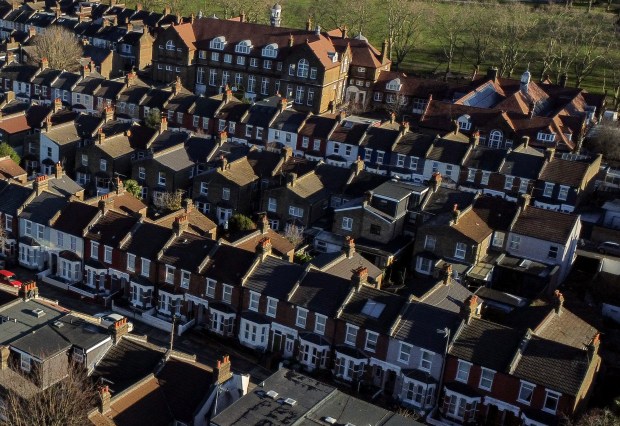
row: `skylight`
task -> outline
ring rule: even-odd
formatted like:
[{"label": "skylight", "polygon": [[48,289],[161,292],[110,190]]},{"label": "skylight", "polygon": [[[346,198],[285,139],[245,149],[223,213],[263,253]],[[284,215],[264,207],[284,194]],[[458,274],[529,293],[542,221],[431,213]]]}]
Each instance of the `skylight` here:
[{"label": "skylight", "polygon": [[362,314],[375,318],[379,317],[383,311],[385,307],[385,304],[377,302],[372,300],[368,300],[364,306],[362,310]]}]

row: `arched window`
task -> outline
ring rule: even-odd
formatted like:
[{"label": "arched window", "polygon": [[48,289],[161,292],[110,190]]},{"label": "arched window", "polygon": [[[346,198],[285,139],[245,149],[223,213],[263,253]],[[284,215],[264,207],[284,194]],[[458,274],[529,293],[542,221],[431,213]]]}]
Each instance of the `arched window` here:
[{"label": "arched window", "polygon": [[299,77],[306,78],[308,77],[309,69],[309,63],[306,59],[302,59],[298,62],[297,75]]},{"label": "arched window", "polygon": [[251,43],[249,40],[245,40],[238,43],[235,47],[235,49],[236,53],[246,54],[250,54]]},{"label": "arched window", "polygon": [[224,49],[225,39],[223,36],[220,36],[215,38],[211,41],[210,46],[212,49],[221,50],[223,50]]},{"label": "arched window", "polygon": [[386,90],[396,91],[400,91],[400,90],[402,86],[401,81],[399,78],[395,78],[386,84]]},{"label": "arched window", "polygon": [[168,40],[166,43],[166,50],[170,50],[173,51],[175,50],[175,46],[173,41],[172,40]]},{"label": "arched window", "polygon": [[277,55],[278,46],[274,43],[268,45],[263,48],[262,55],[265,57],[275,58]]},{"label": "arched window", "polygon": [[494,130],[490,132],[489,137],[489,147],[494,148],[500,148],[502,145],[503,139],[503,135],[501,131],[498,130]]}]

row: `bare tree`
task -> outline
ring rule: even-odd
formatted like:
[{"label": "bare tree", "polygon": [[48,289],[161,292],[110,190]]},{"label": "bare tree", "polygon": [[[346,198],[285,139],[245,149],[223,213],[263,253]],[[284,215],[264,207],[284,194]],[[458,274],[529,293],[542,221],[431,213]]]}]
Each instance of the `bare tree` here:
[{"label": "bare tree", "polygon": [[596,153],[601,153],[607,160],[620,160],[620,143],[618,142],[620,139],[620,127],[617,122],[608,122],[604,121],[593,129],[592,133],[585,142],[585,147],[590,151]]},{"label": "bare tree", "polygon": [[174,211],[179,210],[182,206],[183,195],[183,191],[179,191],[173,192],[165,192],[162,197],[161,206],[168,210]]},{"label": "bare tree", "polygon": [[[68,375],[63,380],[44,389],[39,389],[33,393],[20,392],[19,385],[8,390],[0,407],[0,415],[3,425],[10,426],[80,426],[88,423],[87,417],[88,413],[96,404],[98,396],[96,388],[81,366],[69,366]],[[35,374],[34,379],[41,378],[45,373],[39,369]]]},{"label": "bare tree", "polygon": [[532,44],[530,39],[532,30],[537,23],[538,15],[534,14],[529,6],[519,3],[502,5],[502,12],[499,16],[499,22],[498,45],[496,51],[499,62],[499,75],[510,77],[513,73],[518,64],[523,63],[527,55]]},{"label": "bare tree", "polygon": [[468,23],[463,19],[462,14],[466,7],[459,3],[447,3],[444,8],[434,10],[433,19],[435,23],[435,31],[437,38],[441,44],[441,48],[443,53],[443,57],[446,62],[445,76],[446,80],[452,71],[452,66],[458,49],[462,46],[464,33]]},{"label": "bare tree", "polygon": [[[597,65],[603,62],[612,47],[613,40],[609,35],[609,27],[598,22],[589,22],[585,17],[581,19],[573,21],[573,27],[571,43],[572,59],[572,66],[576,81],[576,86],[580,87],[586,77],[592,74]],[[597,21],[601,19],[597,17]],[[590,16],[588,18],[595,18]]]},{"label": "bare tree", "polygon": [[304,241],[303,228],[297,226],[293,224],[288,225],[286,228],[284,235],[295,248],[296,248]]},{"label": "bare tree", "polygon": [[473,3],[464,10],[464,20],[469,23],[468,31],[465,38],[465,48],[470,52],[472,63],[474,70],[474,74],[478,73],[482,64],[486,62],[487,57],[498,34],[499,29],[497,23],[497,5],[487,4],[479,4]]},{"label": "bare tree", "polygon": [[399,66],[413,50],[421,36],[426,17],[429,11],[425,4],[419,1],[403,0],[393,0],[386,3],[386,14],[387,38],[391,44],[390,49],[393,62],[393,68],[397,71]]},{"label": "bare tree", "polygon": [[75,36],[74,33],[63,27],[59,26],[51,26],[42,34],[35,37],[33,44],[34,48],[32,58],[38,64],[43,58],[47,59],[50,68],[62,70],[74,71],[79,68],[79,61],[83,52],[82,46]]}]

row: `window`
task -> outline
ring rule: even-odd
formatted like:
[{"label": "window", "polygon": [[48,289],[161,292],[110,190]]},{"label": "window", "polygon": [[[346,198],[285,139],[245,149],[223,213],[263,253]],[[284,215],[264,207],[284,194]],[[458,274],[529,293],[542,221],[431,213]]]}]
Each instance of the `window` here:
[{"label": "window", "polygon": [[454,256],[459,259],[464,259],[466,254],[467,245],[464,243],[458,242],[457,244],[456,242],[455,254]]},{"label": "window", "polygon": [[546,390],[545,403],[544,401],[543,411],[553,414],[556,414],[557,409],[559,400],[561,394],[550,390]]},{"label": "window", "polygon": [[264,60],[263,63],[263,68],[267,70],[271,69],[272,67],[272,61],[270,60]]},{"label": "window", "polygon": [[375,352],[377,345],[378,338],[378,334],[374,332],[370,331],[366,331],[366,335],[365,350],[367,350],[371,352]]},{"label": "window", "polygon": [[558,254],[558,246],[550,246],[549,249],[548,254],[548,258],[552,259],[556,259]]},{"label": "window", "polygon": [[213,69],[209,70],[209,85],[212,86],[216,86],[217,82],[217,70]]},{"label": "window", "polygon": [[525,404],[529,405],[531,403],[535,385],[531,384],[532,383],[524,382],[522,380],[521,384],[518,397],[518,401]]},{"label": "window", "polygon": [[482,369],[479,385],[480,388],[489,391],[491,390],[494,378],[495,372],[495,371],[489,369],[483,368]]},{"label": "window", "polygon": [[471,125],[472,125],[471,121],[471,117],[469,115],[465,114],[465,115],[460,116],[457,121],[457,122],[459,126],[460,130],[464,130],[467,131],[471,129]]},{"label": "window", "polygon": [[84,154],[82,154],[81,157],[81,162],[82,166],[88,166],[88,155]]},{"label": "window", "polygon": [[439,170],[439,164],[436,162],[432,162],[432,173],[437,173]]},{"label": "window", "polygon": [[[10,215],[5,214],[4,221],[4,229],[8,231],[12,232],[12,227],[13,217]],[[28,223],[30,221],[25,221],[25,223]]]},{"label": "window", "polygon": [[[39,239],[43,239],[44,237],[44,229],[45,229],[44,225],[38,224],[37,225],[37,238]],[[58,238],[59,244],[57,245],[62,247],[62,233],[58,233]]]},{"label": "window", "polygon": [[206,296],[211,298],[215,298],[215,293],[216,281],[209,278],[207,278],[206,281],[206,289],[205,294]]},{"label": "window", "polygon": [[211,55],[211,60],[214,61],[219,61],[219,53],[217,52],[212,52]]},{"label": "window", "polygon": [[236,64],[237,63],[239,65],[245,65],[245,59],[247,59],[243,56],[237,56]]},{"label": "window", "polygon": [[270,212],[275,212],[277,209],[277,202],[276,198],[269,197],[268,200],[268,205],[267,210]]},{"label": "window", "polygon": [[297,77],[306,78],[308,77],[309,67],[309,63],[306,59],[302,59],[298,62],[297,73]]},{"label": "window", "polygon": [[352,230],[353,220],[352,218],[344,217],[343,216],[342,225],[342,229],[345,230],[351,231]]},{"label": "window", "polygon": [[406,343],[402,342],[400,342],[400,346],[399,350],[398,361],[404,364],[408,364],[410,359],[411,355],[412,346]]},{"label": "window", "polygon": [[432,367],[432,361],[433,353],[425,350],[421,350],[421,356],[420,360],[419,369],[423,371],[430,372]]},{"label": "window", "polygon": [[563,184],[560,188],[558,195],[558,200],[565,201],[567,198],[569,190],[569,187],[567,186],[563,186]]},{"label": "window", "polygon": [[371,224],[369,231],[371,235],[381,236],[381,226],[376,224]]},{"label": "window", "polygon": [[21,355],[20,366],[22,370],[26,372],[30,372],[31,368],[31,357],[23,353]]},{"label": "window", "polygon": [[289,206],[289,215],[295,217],[299,217],[299,218],[303,217],[304,211],[302,208],[293,206]]},{"label": "window", "polygon": [[503,247],[504,243],[505,235],[504,233],[499,231],[495,231],[493,236],[492,245],[495,247]]},{"label": "window", "polygon": [[483,185],[487,185],[489,181],[490,173],[491,172],[483,171],[482,175],[481,184]]},{"label": "window", "polygon": [[275,318],[277,314],[277,306],[278,300],[274,298],[268,297],[267,300],[267,306],[266,315],[270,317]]},{"label": "window", "polygon": [[418,166],[418,157],[410,157],[410,161],[409,168],[413,170],[416,170]]},{"label": "window", "polygon": [[166,50],[174,51],[175,50],[175,46],[173,41],[172,40],[168,40],[165,45],[166,46]]},{"label": "window", "polygon": [[158,175],[158,184],[162,186],[165,186],[166,184],[166,177],[165,172],[159,172]]},{"label": "window", "polygon": [[555,138],[555,134],[551,134],[542,132],[538,132],[537,136],[537,140],[545,142],[553,142]]},{"label": "window", "polygon": [[424,245],[424,249],[427,250],[432,251],[435,249],[436,239],[434,236],[430,235],[426,235]]},{"label": "window", "polygon": [[370,162],[372,157],[372,154],[373,150],[369,148],[365,148],[364,153],[364,161]]},{"label": "window", "polygon": [[174,279],[175,267],[168,265],[166,265],[165,274],[165,282],[168,283],[172,284],[174,283]]},{"label": "window", "polygon": [[520,181],[519,189],[519,193],[526,193],[528,190],[529,185],[529,181],[530,180],[521,178]]},{"label": "window", "polygon": [[511,235],[510,243],[509,246],[511,250],[519,250],[520,242],[520,236],[516,235]]},{"label": "window", "polygon": [[223,57],[224,62],[229,64],[232,63],[232,55],[230,54],[224,54],[224,59]]},{"label": "window", "polygon": [[380,102],[382,99],[382,93],[380,92],[375,92],[373,97],[374,101]]},{"label": "window", "polygon": [[458,362],[458,369],[456,375],[456,380],[465,383],[469,382],[468,381],[471,365],[470,363],[460,360]]},{"label": "window", "polygon": [[104,261],[107,263],[111,263],[112,261],[112,247],[108,246],[105,246],[104,249]]},{"label": "window", "polygon": [[313,144],[313,150],[318,151],[320,151],[321,147],[321,143],[320,139],[314,139]]},{"label": "window", "polygon": [[355,346],[357,337],[358,327],[353,325],[347,324],[346,329],[345,344]]},{"label": "window", "polygon": [[386,154],[382,151],[377,151],[377,155],[376,162],[378,164],[383,164],[384,154]]},{"label": "window", "polygon": [[544,191],[543,196],[546,197],[551,197],[553,193],[553,190],[555,185],[552,183],[545,183]]},{"label": "window", "polygon": [[181,285],[180,283],[181,288],[187,289],[189,288],[190,280],[190,273],[189,271],[181,270]]},{"label": "window", "polygon": [[264,77],[261,80],[261,94],[264,95],[268,95],[269,91],[268,92],[269,84],[269,79]]},{"label": "window", "polygon": [[504,189],[507,190],[512,190],[514,179],[514,177],[512,176],[506,176],[505,178],[505,182]]},{"label": "window", "polygon": [[477,170],[475,169],[470,169],[468,170],[467,181],[470,182],[474,182]]},{"label": "window", "polygon": [[133,254],[127,253],[126,262],[126,266],[127,270],[132,272],[135,271],[135,255]]},{"label": "window", "polygon": [[250,58],[250,67],[254,67],[254,68],[258,67],[258,59],[256,58]]},{"label": "window", "polygon": [[103,171],[107,171],[107,160],[103,159],[101,159],[100,162],[100,170]]},{"label": "window", "polygon": [[317,334],[322,335],[325,333],[326,325],[326,321],[327,317],[319,314],[315,314],[315,323],[314,332]]},{"label": "window", "polygon": [[248,309],[252,311],[258,312],[259,306],[259,304],[260,294],[252,291],[250,291],[250,297]]},{"label": "window", "polygon": [[150,261],[149,259],[141,258],[141,275],[145,277],[148,277],[150,274]]},{"label": "window", "polygon": [[297,307],[296,324],[296,326],[303,328],[305,328],[307,319],[308,310],[303,308]]},{"label": "window", "polygon": [[489,139],[489,146],[492,148],[500,148],[503,140],[503,135],[501,131],[497,130],[494,130],[490,132]]},{"label": "window", "polygon": [[225,200],[229,200],[230,198],[230,188],[225,187],[223,188],[222,189],[222,199]]},{"label": "window", "polygon": [[315,67],[311,67],[310,70],[310,79],[316,79],[317,77],[317,68]]},{"label": "window", "polygon": [[304,87],[302,86],[297,86],[294,103],[295,102],[297,104],[301,104],[303,103],[304,93]]},{"label": "window", "polygon": [[70,239],[70,249],[75,252],[77,249],[77,241],[76,237],[71,236]]},{"label": "window", "polygon": [[231,303],[232,301],[232,286],[224,284],[223,286],[222,301],[224,301],[226,303]]},{"label": "window", "polygon": [[90,253],[90,257],[93,259],[97,260],[98,258],[99,247],[99,243],[92,241],[91,240]]}]

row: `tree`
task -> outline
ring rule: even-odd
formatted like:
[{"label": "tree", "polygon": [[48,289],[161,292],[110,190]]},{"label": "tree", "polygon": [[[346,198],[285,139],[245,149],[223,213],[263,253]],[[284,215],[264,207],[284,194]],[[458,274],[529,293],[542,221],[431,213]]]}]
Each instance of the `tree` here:
[{"label": "tree", "polygon": [[292,224],[291,224],[286,227],[285,236],[291,243],[296,248],[304,241],[303,228],[297,226]]},{"label": "tree", "polygon": [[137,198],[140,199],[142,198],[142,188],[136,180],[132,179],[128,179],[124,181],[123,185],[126,191],[128,192]]},{"label": "tree", "polygon": [[0,157],[2,157],[9,156],[15,163],[20,164],[21,159],[19,155],[17,153],[8,143],[4,142],[0,144]]},{"label": "tree", "polygon": [[469,23],[469,30],[466,34],[464,40],[466,52],[470,55],[475,75],[479,73],[481,65],[485,63],[497,35],[499,29],[497,23],[498,5],[486,4],[470,3],[464,11],[464,20]]},{"label": "tree", "polygon": [[49,67],[55,69],[73,71],[77,70],[80,66],[79,61],[83,53],[83,48],[73,32],[63,27],[54,25],[46,29],[46,31],[34,38],[32,60],[38,63],[44,58],[48,60]]},{"label": "tree", "polygon": [[[581,87],[584,78],[591,74],[598,64],[603,62],[612,47],[612,38],[607,39],[610,28],[600,23],[601,18],[588,15],[581,19],[572,21],[574,24],[572,28],[571,49],[573,53],[572,61],[574,74],[576,79],[576,87]],[[597,19],[597,22],[587,22],[593,19]]]},{"label": "tree", "polygon": [[620,422],[620,416],[608,409],[594,409],[583,415],[576,423],[572,423],[576,426],[617,426]]},{"label": "tree", "polygon": [[256,229],[256,224],[248,217],[239,213],[237,213],[232,216],[228,222],[229,230],[234,233],[235,232],[240,232],[245,231],[252,230]]},{"label": "tree", "polygon": [[168,210],[175,211],[180,209],[182,205],[183,191],[180,190],[175,192],[165,192],[162,197],[161,206]]},{"label": "tree", "polygon": [[499,16],[498,22],[499,26],[498,39],[499,41],[496,52],[499,62],[499,76],[511,77],[516,67],[523,62],[529,52],[528,48],[533,44],[530,38],[533,28],[537,25],[538,15],[534,14],[529,6],[520,3],[502,5],[502,12]]},{"label": "tree", "polygon": [[440,42],[444,60],[446,61],[445,78],[447,79],[452,71],[452,67],[457,51],[463,44],[463,37],[465,30],[469,26],[463,18],[462,15],[466,7],[459,3],[445,3],[445,9],[437,8],[434,12],[433,19],[435,23],[435,31],[438,41]]},{"label": "tree", "polygon": [[408,55],[412,53],[422,33],[422,28],[425,22],[425,18],[428,13],[428,9],[422,2],[406,0],[393,0],[386,3],[386,13],[387,39],[391,44],[390,49],[393,62],[393,68],[397,71],[399,66],[405,59]]},{"label": "tree", "polygon": [[154,129],[158,129],[161,123],[161,114],[159,110],[160,109],[154,108],[149,111],[144,120],[147,127]]},{"label": "tree", "polygon": [[592,131],[593,135],[587,139],[584,145],[590,151],[596,153],[601,153],[608,160],[620,160],[620,125],[616,122],[609,122],[605,121],[597,126]]},{"label": "tree", "polygon": [[[36,392],[28,397],[21,395],[19,386],[7,390],[6,395],[0,407],[0,416],[3,420],[2,425],[10,426],[80,426],[88,423],[87,417],[89,411],[97,404],[98,394],[95,386],[88,377],[85,370],[78,365],[68,367],[68,376],[57,383]],[[45,375],[44,371],[39,370],[34,376],[34,380],[40,383]]]}]

